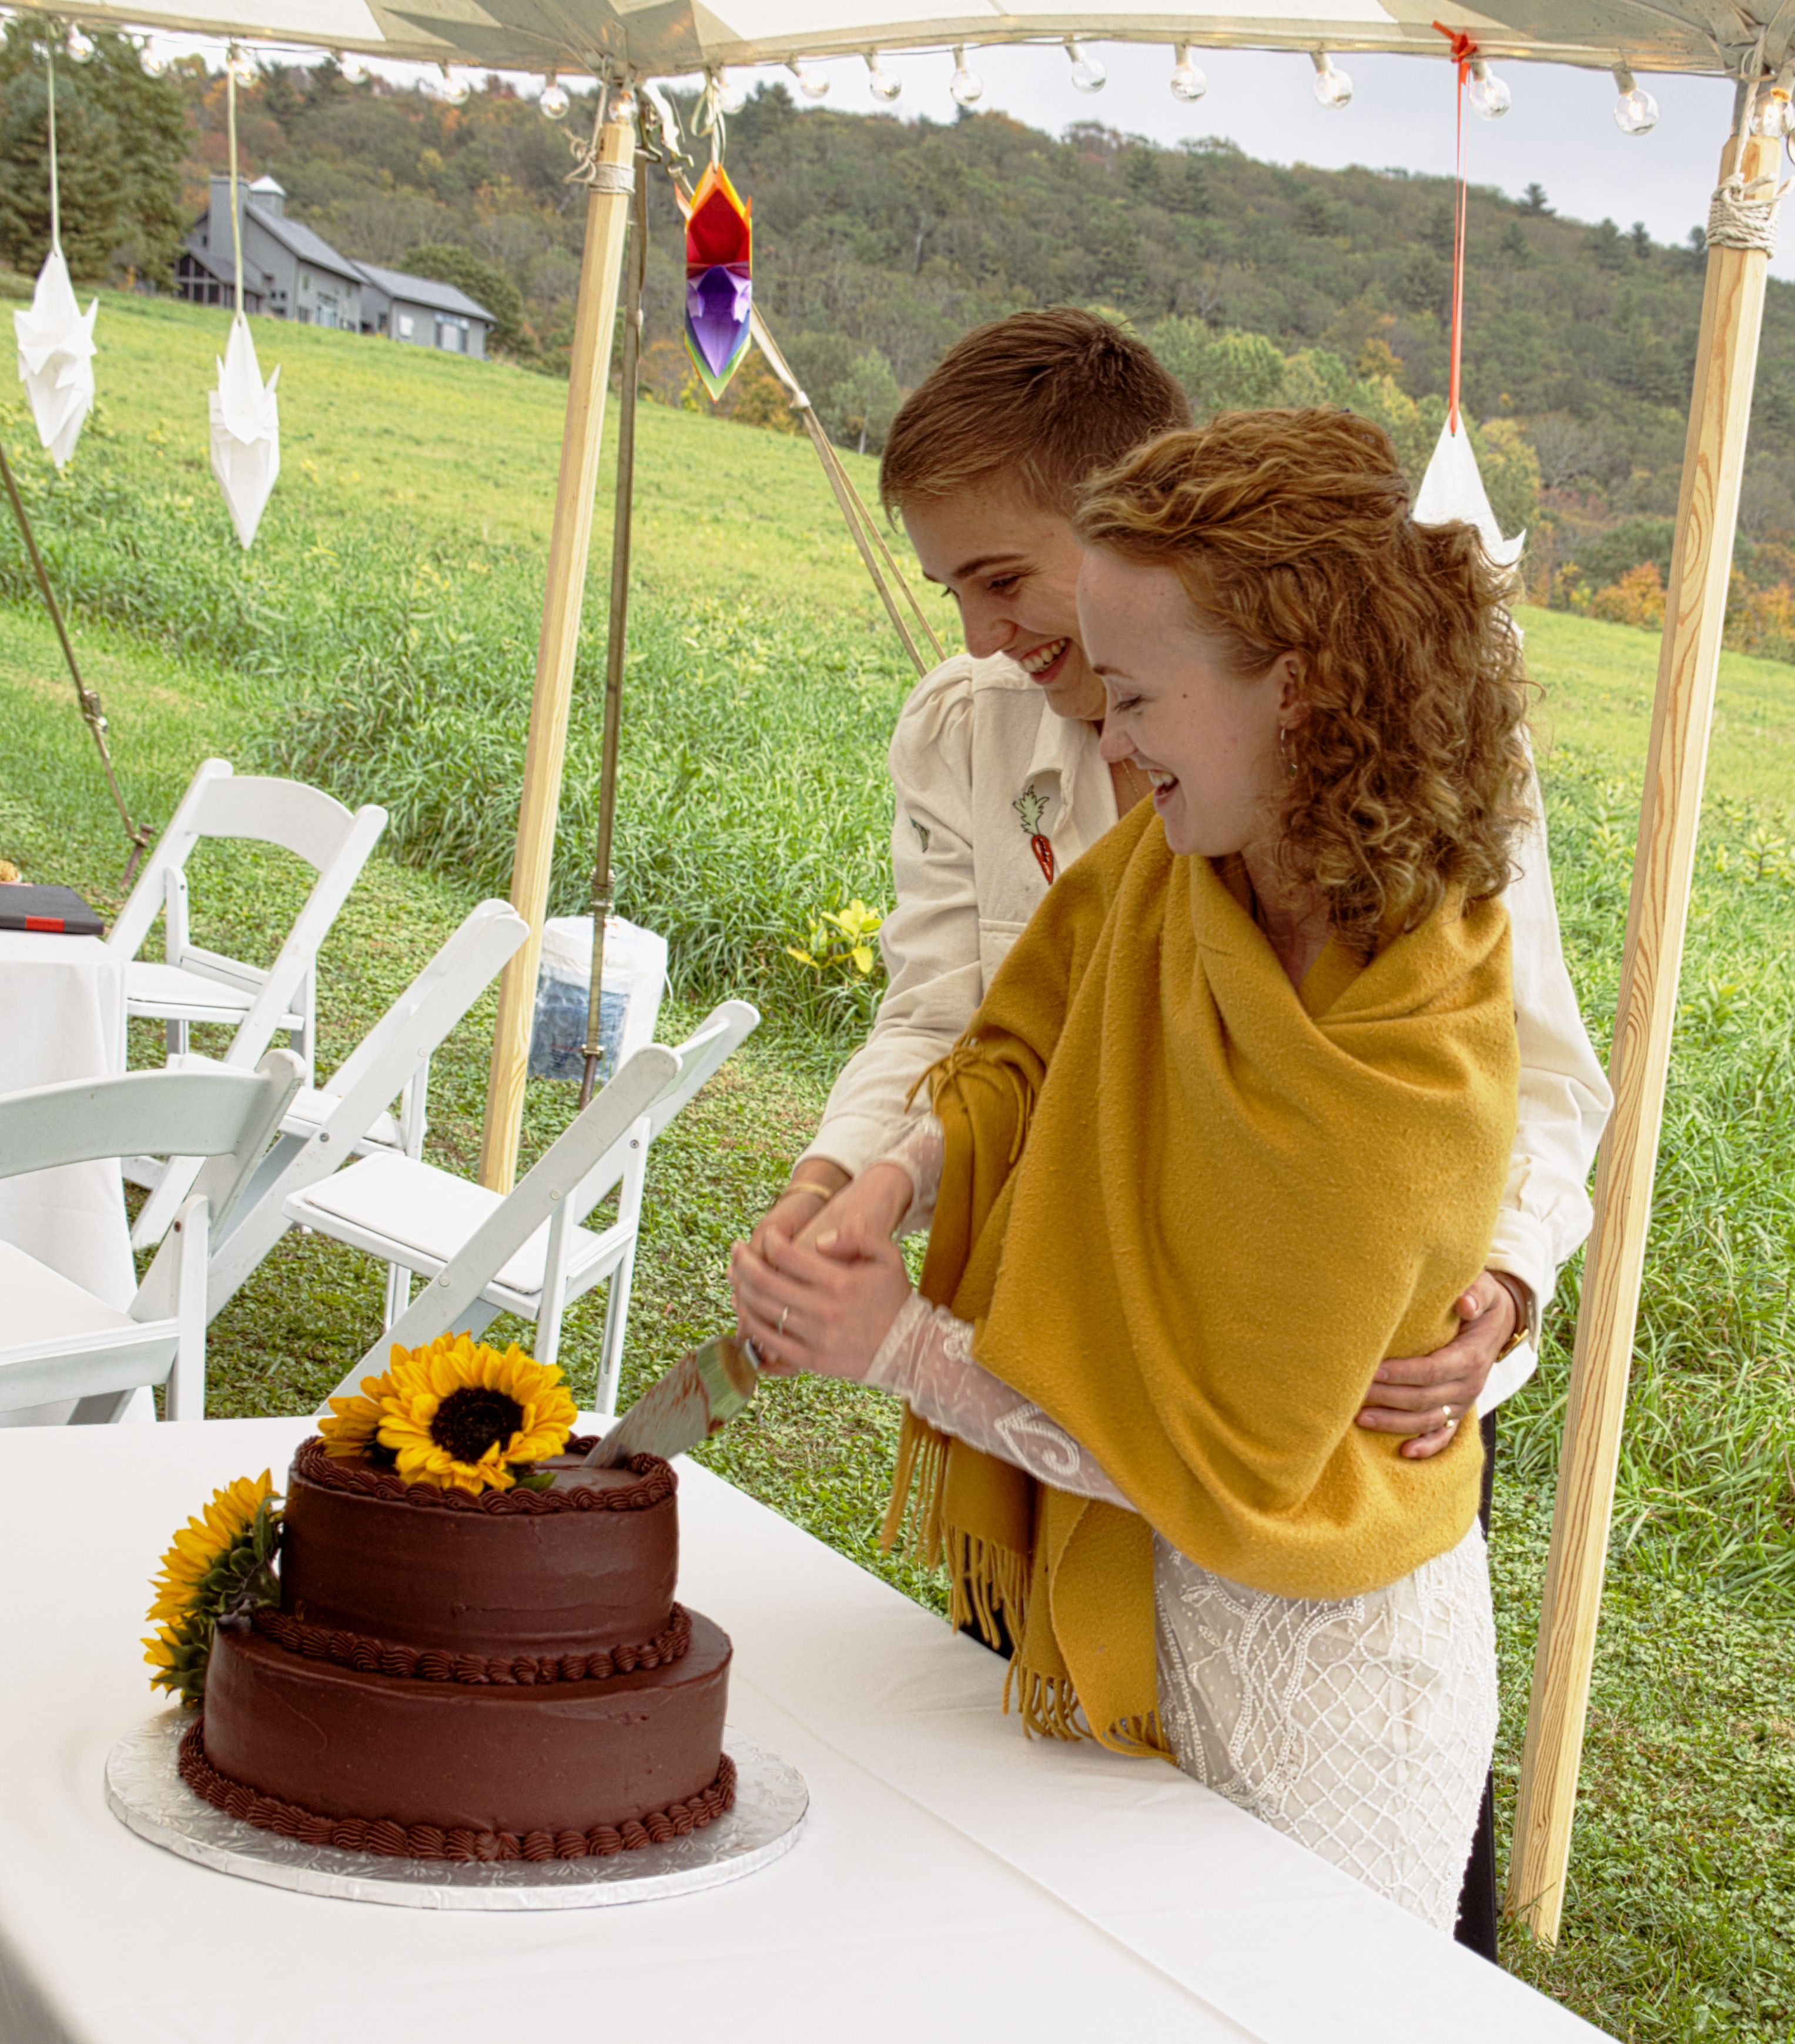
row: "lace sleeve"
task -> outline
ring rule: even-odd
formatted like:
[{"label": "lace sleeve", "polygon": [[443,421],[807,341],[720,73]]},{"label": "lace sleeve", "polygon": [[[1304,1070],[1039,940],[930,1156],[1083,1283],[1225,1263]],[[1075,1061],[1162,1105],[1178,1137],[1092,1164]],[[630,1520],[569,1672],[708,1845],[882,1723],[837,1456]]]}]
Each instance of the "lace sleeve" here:
[{"label": "lace sleeve", "polygon": [[1093,1457],[1041,1410],[981,1367],[972,1356],[972,1327],[914,1293],[897,1315],[864,1380],[904,1397],[921,1418],[975,1447],[1005,1459],[1057,1489],[1133,1508]]},{"label": "lace sleeve", "polygon": [[945,1157],[945,1136],[940,1121],[930,1112],[918,1118],[911,1124],[895,1145],[873,1162],[897,1166],[909,1178],[912,1189],[911,1203],[893,1232],[899,1238],[926,1230],[932,1219]]}]

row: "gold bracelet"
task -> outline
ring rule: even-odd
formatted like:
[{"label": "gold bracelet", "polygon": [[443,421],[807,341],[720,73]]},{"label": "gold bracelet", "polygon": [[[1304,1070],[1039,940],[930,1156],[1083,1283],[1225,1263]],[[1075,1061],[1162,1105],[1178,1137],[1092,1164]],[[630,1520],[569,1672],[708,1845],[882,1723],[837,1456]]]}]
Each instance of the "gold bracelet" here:
[{"label": "gold bracelet", "polygon": [[826,1204],[835,1196],[834,1190],[815,1181],[806,1180],[794,1180],[789,1182],[781,1198],[800,1192],[815,1194]]},{"label": "gold bracelet", "polygon": [[[1517,1317],[1514,1328],[1494,1360],[1501,1362],[1532,1338],[1530,1309],[1524,1308],[1521,1295],[1521,1281],[1506,1273],[1492,1271],[1489,1274],[1508,1295],[1515,1308]],[[1527,1288],[1529,1301],[1531,1298],[1530,1288]]]}]

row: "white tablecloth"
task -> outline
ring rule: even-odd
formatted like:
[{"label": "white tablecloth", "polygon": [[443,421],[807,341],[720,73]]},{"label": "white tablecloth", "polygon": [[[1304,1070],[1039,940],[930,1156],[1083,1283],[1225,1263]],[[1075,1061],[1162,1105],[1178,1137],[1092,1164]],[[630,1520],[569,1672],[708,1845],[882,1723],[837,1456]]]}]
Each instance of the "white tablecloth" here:
[{"label": "white tablecloth", "polygon": [[301,1896],[205,1871],[134,1837],[105,1808],[102,1769],[112,1743],[155,1710],[137,1645],[148,1581],[171,1531],[223,1481],[285,1464],[309,1423],[263,1420],[0,1439],[0,1552],[9,1556],[5,1793],[0,1796],[0,2036],[13,2044],[314,2044],[320,2037],[420,2038],[481,2027],[594,2038],[898,2044],[1010,2036],[1206,2044],[1566,2044],[1598,2034],[1164,1765],[1023,1738],[995,1709],[1003,1672],[996,1658],[705,1471],[683,1465],[681,1595],[734,1636],[731,1721],[803,1771],[813,1797],[807,1831],[786,1859],[727,1888],[630,1908],[520,1916],[432,1913]]},{"label": "white tablecloth", "polygon": [[[20,1090],[123,1071],[125,1052],[125,966],[99,939],[0,930],[0,1091]],[[0,1180],[0,1238],[31,1254],[121,1312],[129,1305],[136,1288],[120,1170],[116,1161],[103,1161]],[[61,1424],[72,1408],[71,1400],[0,1415],[0,1427]],[[135,1402],[131,1417],[154,1418],[153,1401],[145,1392]]]}]

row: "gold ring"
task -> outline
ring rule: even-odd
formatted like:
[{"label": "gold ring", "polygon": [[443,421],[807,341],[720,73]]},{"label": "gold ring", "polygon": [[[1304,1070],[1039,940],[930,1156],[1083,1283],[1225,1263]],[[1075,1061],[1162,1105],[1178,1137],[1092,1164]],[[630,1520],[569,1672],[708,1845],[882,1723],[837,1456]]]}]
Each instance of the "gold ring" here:
[{"label": "gold ring", "polygon": [[783,1308],[777,1324],[777,1331],[782,1337],[784,1334],[790,1309],[788,1305]]},{"label": "gold ring", "polygon": [[1444,1423],[1449,1427],[1452,1423],[1453,1418],[1452,1409],[1449,1404],[1443,1404],[1442,1411]]}]

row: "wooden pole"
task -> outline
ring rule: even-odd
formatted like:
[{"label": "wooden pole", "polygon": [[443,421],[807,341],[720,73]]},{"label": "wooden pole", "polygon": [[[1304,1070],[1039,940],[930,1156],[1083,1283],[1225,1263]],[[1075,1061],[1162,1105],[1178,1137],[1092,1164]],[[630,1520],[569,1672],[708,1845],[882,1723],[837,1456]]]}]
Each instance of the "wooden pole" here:
[{"label": "wooden pole", "polygon": [[[1622,1424],[1642,1274],[1769,259],[1762,250],[1716,246],[1709,252],[1669,593],[1609,1069],[1617,1103],[1600,1156],[1590,1244],[1573,1362],[1505,1910],[1545,1943],[1556,1942],[1563,1903]],[[1726,179],[1736,163],[1747,180],[1775,174],[1781,144],[1730,137],[1720,166]]]},{"label": "wooden pole", "polygon": [[586,574],[612,343],[634,178],[634,123],[612,120],[602,129],[589,201],[562,455],[521,798],[510,903],[530,925],[530,936],[506,967],[501,980],[480,1162],[480,1181],[500,1193],[511,1189],[520,1131],[542,933],[550,878],[574,664]]}]

